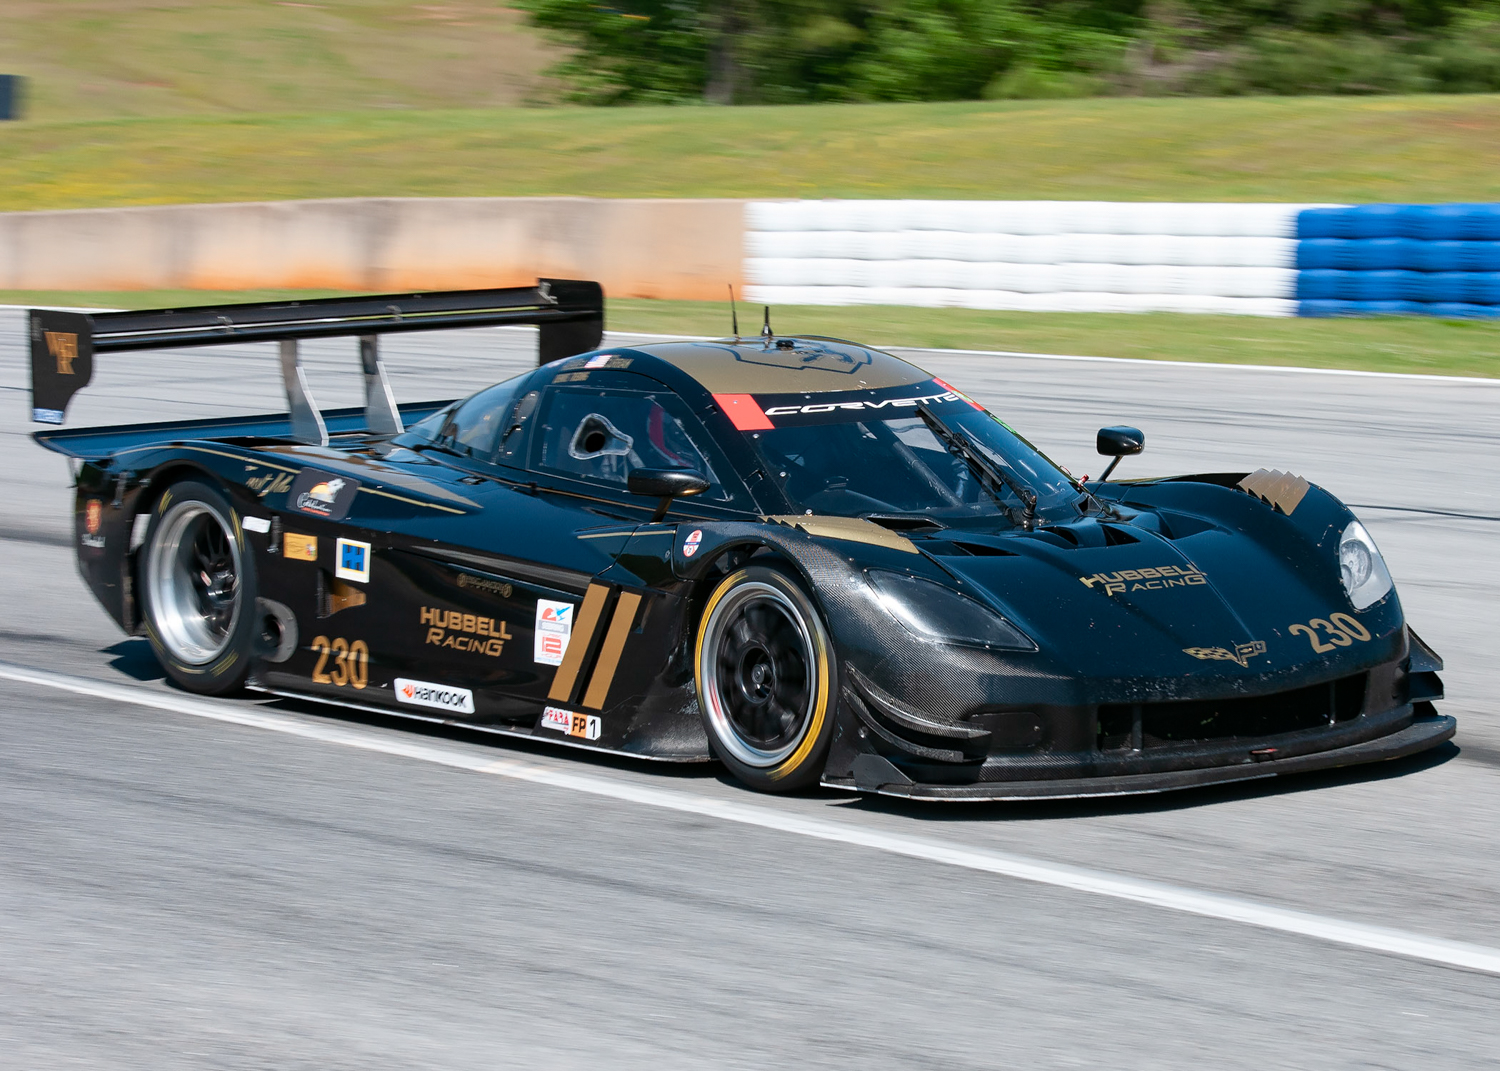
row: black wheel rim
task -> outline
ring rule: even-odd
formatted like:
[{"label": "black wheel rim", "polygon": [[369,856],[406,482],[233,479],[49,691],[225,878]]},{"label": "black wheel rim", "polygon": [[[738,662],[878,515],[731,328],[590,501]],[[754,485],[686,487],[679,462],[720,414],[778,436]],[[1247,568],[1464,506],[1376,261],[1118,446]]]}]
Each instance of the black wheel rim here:
[{"label": "black wheel rim", "polygon": [[771,585],[753,581],[729,592],[711,612],[706,631],[700,678],[707,687],[703,699],[721,742],[731,755],[749,765],[763,767],[778,764],[795,750],[808,730],[817,690],[816,661],[808,625],[798,607],[781,591]]}]

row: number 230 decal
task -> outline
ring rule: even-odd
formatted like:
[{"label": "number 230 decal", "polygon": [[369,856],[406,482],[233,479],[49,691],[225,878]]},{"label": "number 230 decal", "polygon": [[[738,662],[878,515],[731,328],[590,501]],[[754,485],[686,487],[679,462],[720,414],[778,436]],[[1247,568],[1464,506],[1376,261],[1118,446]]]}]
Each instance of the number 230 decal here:
[{"label": "number 230 decal", "polygon": [[[342,637],[334,638],[331,643],[326,636],[319,635],[312,641],[311,648],[320,653],[311,678],[314,683],[341,686],[352,685],[356,690],[365,688],[368,681],[368,645],[362,640],[348,641]],[[330,657],[334,660],[330,672],[329,665]]]},{"label": "number 230 decal", "polygon": [[1288,630],[1291,635],[1306,635],[1315,653],[1325,653],[1340,647],[1347,647],[1356,641],[1364,642],[1371,639],[1371,634],[1362,624],[1347,613],[1337,612],[1329,615],[1328,619],[1316,618],[1305,624],[1299,623],[1291,625]]}]

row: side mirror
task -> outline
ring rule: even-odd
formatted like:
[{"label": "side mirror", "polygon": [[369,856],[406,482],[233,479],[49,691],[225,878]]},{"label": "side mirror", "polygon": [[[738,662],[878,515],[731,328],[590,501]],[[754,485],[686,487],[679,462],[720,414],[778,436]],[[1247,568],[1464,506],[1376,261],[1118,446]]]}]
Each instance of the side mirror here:
[{"label": "side mirror", "polygon": [[1096,443],[1097,452],[1101,455],[1113,458],[1101,477],[1101,482],[1106,481],[1122,457],[1139,454],[1143,451],[1145,441],[1143,432],[1136,428],[1125,426],[1113,426],[1100,429],[1097,434]]},{"label": "side mirror", "polygon": [[663,519],[674,497],[685,497],[702,493],[710,487],[709,482],[700,472],[688,469],[662,469],[640,468],[630,471],[627,480],[627,488],[631,494],[656,497],[660,500],[652,519],[653,523]]}]

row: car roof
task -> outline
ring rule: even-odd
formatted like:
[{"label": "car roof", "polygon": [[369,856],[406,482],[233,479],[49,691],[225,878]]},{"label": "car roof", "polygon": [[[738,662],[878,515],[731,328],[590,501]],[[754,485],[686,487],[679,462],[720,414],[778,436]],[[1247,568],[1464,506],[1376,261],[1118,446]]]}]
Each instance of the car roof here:
[{"label": "car roof", "polygon": [[637,352],[648,354],[671,364],[714,394],[769,394],[850,391],[896,387],[929,381],[932,374],[888,353],[848,341],[803,335],[786,338],[665,342],[630,347]]}]

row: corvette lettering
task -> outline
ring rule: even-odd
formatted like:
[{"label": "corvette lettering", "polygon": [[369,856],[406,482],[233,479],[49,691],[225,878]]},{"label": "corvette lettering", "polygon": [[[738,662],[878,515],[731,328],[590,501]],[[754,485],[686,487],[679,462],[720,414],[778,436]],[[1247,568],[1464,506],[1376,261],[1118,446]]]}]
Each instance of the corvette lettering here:
[{"label": "corvette lettering", "polygon": [[1097,590],[1109,596],[1123,593],[1207,584],[1206,576],[1194,566],[1165,565],[1164,566],[1136,569],[1128,569],[1079,577],[1080,581],[1092,590]]},{"label": "corvette lettering", "polygon": [[504,621],[497,622],[494,618],[423,606],[420,611],[421,624],[427,627],[424,643],[461,652],[480,654],[497,658],[503,651],[504,641],[512,638]]},{"label": "corvette lettering", "polygon": [[889,408],[914,407],[919,405],[963,400],[958,393],[950,390],[938,394],[904,398],[887,399],[876,401],[853,401],[830,403],[819,403],[796,406],[776,406],[764,410],[767,417],[821,414],[839,411],[878,411]]}]

